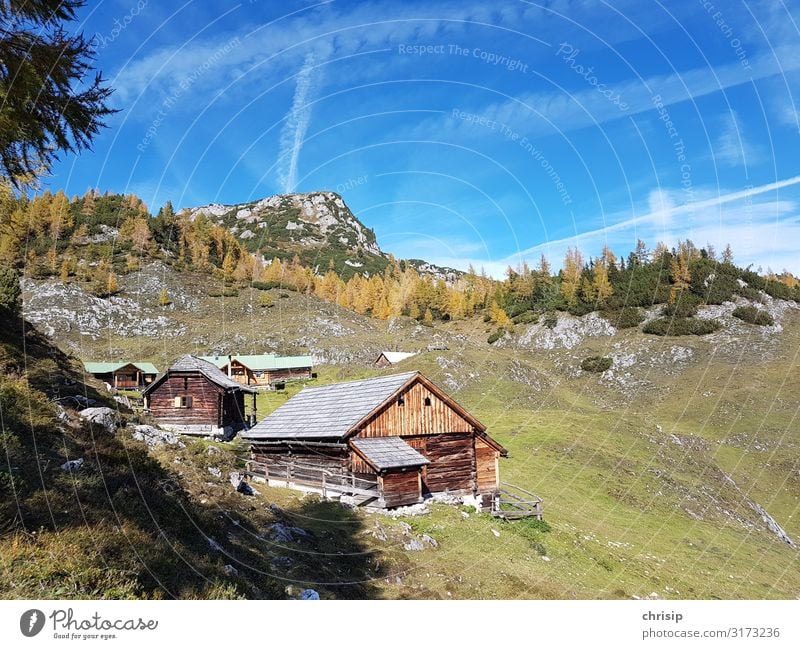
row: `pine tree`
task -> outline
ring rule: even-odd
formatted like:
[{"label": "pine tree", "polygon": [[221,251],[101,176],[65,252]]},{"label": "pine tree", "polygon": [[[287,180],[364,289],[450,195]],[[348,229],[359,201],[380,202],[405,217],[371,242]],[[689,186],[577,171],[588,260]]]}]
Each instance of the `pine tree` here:
[{"label": "pine tree", "polygon": [[235,269],[235,261],[233,256],[230,252],[224,256],[222,266],[222,270],[223,276],[225,283],[229,283],[233,280],[233,276]]},{"label": "pine tree", "polygon": [[491,305],[489,315],[491,321],[499,327],[511,327],[513,323],[505,311],[499,305],[495,300]]},{"label": "pine tree", "polygon": [[609,256],[605,255],[595,263],[592,272],[592,301],[600,306],[604,306],[613,293],[613,288],[609,279],[608,268],[608,263],[616,263],[613,255]]},{"label": "pine tree", "polygon": [[73,226],[73,219],[71,213],[69,199],[61,189],[53,198],[49,206],[48,230],[51,238],[57,241],[61,236],[63,231],[70,231]]},{"label": "pine tree", "polygon": [[544,254],[541,254],[539,262],[537,268],[537,272],[539,276],[540,281],[546,284],[550,284],[552,280],[552,275],[551,266]]},{"label": "pine tree", "polygon": [[118,282],[116,274],[112,271],[110,271],[107,276],[106,283],[106,289],[107,295],[114,295],[119,291]]},{"label": "pine tree", "polygon": [[169,306],[172,302],[170,298],[166,288],[162,288],[159,294],[158,299],[158,305],[162,307]]},{"label": "pine tree", "polygon": [[69,282],[70,272],[70,266],[69,261],[65,258],[62,262],[59,273],[59,280],[65,284]]},{"label": "pine tree", "polygon": [[633,253],[633,257],[638,265],[646,265],[649,261],[649,254],[645,243],[642,239],[637,239],[635,250]]},{"label": "pine tree", "polygon": [[76,19],[76,11],[84,5],[84,0],[37,0],[28,2],[16,1],[0,1],[0,86],[3,90],[2,127],[0,131],[0,175],[6,176],[18,187],[25,183],[22,179],[39,176],[48,171],[60,151],[73,152],[88,148],[96,135],[104,125],[103,119],[114,112],[107,104],[111,91],[92,67],[94,51],[93,41],[65,24]]},{"label": "pine tree", "polygon": [[670,263],[670,275],[672,283],[670,290],[669,300],[670,304],[674,304],[677,300],[681,293],[689,288],[691,281],[691,275],[689,267],[689,262],[686,254],[679,254],[673,256]]},{"label": "pine tree", "polygon": [[568,248],[566,253],[562,270],[561,293],[569,304],[575,304],[578,298],[578,294],[581,284],[581,276],[583,264],[583,259],[580,251],[576,248]]},{"label": "pine tree", "polygon": [[726,244],[726,246],[723,251],[721,259],[722,263],[729,264],[733,264],[733,253],[730,244]]}]

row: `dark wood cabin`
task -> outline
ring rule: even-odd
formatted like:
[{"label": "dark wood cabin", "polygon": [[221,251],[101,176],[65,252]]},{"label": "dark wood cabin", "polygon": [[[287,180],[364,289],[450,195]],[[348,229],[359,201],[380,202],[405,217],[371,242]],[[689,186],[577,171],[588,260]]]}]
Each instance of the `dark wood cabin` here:
[{"label": "dark wood cabin", "polygon": [[84,368],[85,372],[92,375],[96,378],[105,382],[117,389],[142,389],[154,381],[157,376],[158,372],[153,364],[145,362],[124,362],[84,362]]},{"label": "dark wood cabin", "polygon": [[[227,438],[247,427],[248,423],[254,423],[256,413],[255,390],[239,384],[222,372],[214,365],[196,357],[187,355],[180,359],[148,386],[143,392],[145,409],[162,427],[184,433]],[[246,413],[245,400],[246,395],[252,395],[249,417]]]},{"label": "dark wood cabin", "polygon": [[277,356],[273,354],[255,355],[203,356],[201,358],[213,364],[232,379],[243,385],[259,387],[268,387],[291,380],[307,380],[313,378],[313,364],[311,356]]},{"label": "dark wood cabin", "polygon": [[280,485],[355,496],[358,503],[392,507],[420,502],[430,494],[445,493],[478,498],[485,507],[499,490],[499,457],[505,454],[504,448],[486,434],[486,427],[432,382],[417,371],[314,388],[306,388],[241,436],[251,444],[251,473]]}]

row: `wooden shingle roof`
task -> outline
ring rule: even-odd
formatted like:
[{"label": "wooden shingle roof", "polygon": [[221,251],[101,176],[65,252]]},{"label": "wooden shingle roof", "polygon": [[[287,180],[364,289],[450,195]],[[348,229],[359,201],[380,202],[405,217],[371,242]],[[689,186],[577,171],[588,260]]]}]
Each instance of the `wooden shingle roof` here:
[{"label": "wooden shingle roof", "polygon": [[192,372],[198,372],[217,385],[227,390],[238,389],[251,393],[255,391],[243,385],[230,378],[213,364],[194,356],[189,355],[185,355],[173,364],[166,372],[161,375],[146,388],[144,392],[145,394],[152,391],[169,373]]},{"label": "wooden shingle roof", "polygon": [[374,437],[354,438],[350,440],[351,446],[377,471],[393,468],[416,467],[431,463],[425,457],[398,436]]},{"label": "wooden shingle roof", "polygon": [[302,439],[343,438],[355,426],[419,375],[416,371],[375,378],[304,389],[251,429],[241,434],[244,439]]}]

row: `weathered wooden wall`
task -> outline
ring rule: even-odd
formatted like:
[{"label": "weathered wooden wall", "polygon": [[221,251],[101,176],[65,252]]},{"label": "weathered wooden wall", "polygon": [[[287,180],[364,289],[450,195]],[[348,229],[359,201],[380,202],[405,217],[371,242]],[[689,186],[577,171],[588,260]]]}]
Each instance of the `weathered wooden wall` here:
[{"label": "weathered wooden wall", "polygon": [[424,473],[425,488],[432,493],[459,490],[474,490],[476,481],[475,466],[475,458],[472,434],[444,434],[426,438],[424,448],[419,449],[430,462]]},{"label": "weathered wooden wall", "polygon": [[477,483],[477,488],[480,493],[491,493],[495,491],[499,488],[499,482],[497,466],[500,453],[479,437],[476,437],[475,444],[476,461]]},{"label": "weathered wooden wall", "polygon": [[[268,386],[272,383],[282,381],[304,379],[311,379],[312,372],[311,368],[294,368],[278,370],[265,370],[261,372],[261,377],[257,376],[255,372],[246,368],[238,363],[234,362],[232,369],[232,379],[244,385]],[[222,371],[227,373],[227,365]]]},{"label": "weathered wooden wall", "polygon": [[[312,372],[311,368],[289,368],[291,369],[271,370],[267,373],[266,382],[271,382],[302,379],[311,379]],[[262,377],[262,382],[265,378],[266,377]]]},{"label": "weathered wooden wall", "polygon": [[[217,386],[199,373],[194,375],[175,375],[169,376],[149,394],[149,410],[151,415],[159,421],[166,424],[183,425],[206,425],[219,426],[220,422],[222,389]],[[192,396],[192,408],[180,408],[174,406],[174,399],[181,396]]]},{"label": "weathered wooden wall", "polygon": [[395,472],[388,472],[381,476],[380,481],[382,488],[382,494],[386,507],[395,507],[405,505],[414,504],[421,501],[421,481],[419,468],[403,472],[399,471]]},{"label": "weathered wooden wall", "polygon": [[350,462],[351,460],[351,469],[354,473],[361,474],[375,474],[375,470],[354,451],[351,451]]},{"label": "weathered wooden wall", "polygon": [[[395,400],[364,425],[357,435],[363,437],[392,436],[398,435],[403,437],[416,435],[463,432],[470,433],[473,429],[472,425],[420,383],[415,383],[402,394],[403,404]],[[425,405],[426,398],[430,400],[430,405]]]},{"label": "weathered wooden wall", "polygon": [[279,472],[284,470],[290,465],[294,467],[313,467],[326,470],[338,475],[344,475],[349,473],[349,449],[343,448],[339,449],[318,447],[316,448],[293,445],[291,447],[282,445],[268,445],[253,443],[251,447],[251,456],[254,461],[263,463]]}]

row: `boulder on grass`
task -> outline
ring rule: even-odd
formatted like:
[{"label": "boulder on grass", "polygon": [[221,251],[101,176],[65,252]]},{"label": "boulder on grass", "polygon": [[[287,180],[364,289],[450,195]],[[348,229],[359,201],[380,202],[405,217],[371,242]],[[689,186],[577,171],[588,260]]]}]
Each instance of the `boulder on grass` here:
[{"label": "boulder on grass", "polygon": [[117,416],[115,411],[108,407],[91,407],[83,409],[79,412],[79,416],[83,419],[110,432],[116,431],[117,423]]},{"label": "boulder on grass", "polygon": [[73,472],[77,472],[81,468],[84,463],[84,458],[79,458],[74,460],[69,460],[63,464],[59,467],[64,471],[72,473]]}]

